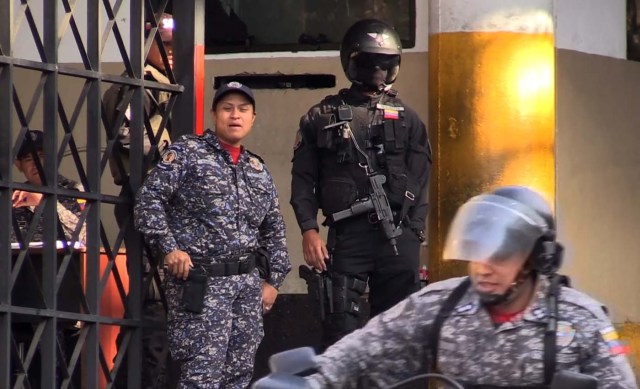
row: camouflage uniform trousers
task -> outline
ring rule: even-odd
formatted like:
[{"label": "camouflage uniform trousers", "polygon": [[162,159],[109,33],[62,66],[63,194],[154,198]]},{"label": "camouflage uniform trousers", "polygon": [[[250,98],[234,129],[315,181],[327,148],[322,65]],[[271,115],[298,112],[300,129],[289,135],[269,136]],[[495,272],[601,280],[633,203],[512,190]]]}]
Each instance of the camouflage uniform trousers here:
[{"label": "camouflage uniform trousers", "polygon": [[189,312],[182,309],[181,298],[183,281],[174,277],[169,277],[166,284],[166,295],[168,306],[168,322],[167,327],[170,352],[174,360],[179,361],[182,367],[178,388],[225,389],[239,389],[248,387],[252,377],[256,352],[263,335],[261,301],[261,282],[256,269],[250,274],[221,277],[209,277],[203,313],[198,314]]}]

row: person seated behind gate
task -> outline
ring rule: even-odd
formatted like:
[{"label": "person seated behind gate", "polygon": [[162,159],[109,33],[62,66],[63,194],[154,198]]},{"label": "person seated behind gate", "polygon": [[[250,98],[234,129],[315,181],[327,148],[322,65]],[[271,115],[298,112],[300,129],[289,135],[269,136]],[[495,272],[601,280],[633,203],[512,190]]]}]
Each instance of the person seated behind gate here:
[{"label": "person seated behind gate", "polygon": [[[27,130],[22,145],[17,155],[14,163],[17,169],[24,175],[27,183],[37,186],[42,186],[43,182],[38,169],[36,159],[38,159],[41,168],[44,164],[44,156],[43,147],[44,133],[39,130]],[[20,235],[24,236],[33,218],[36,207],[40,205],[44,197],[43,193],[15,190],[12,195],[12,203],[14,216],[21,231]],[[57,208],[59,221],[65,234],[65,239],[70,242],[81,218],[84,201],[73,197],[58,196]],[[81,185],[61,175],[58,175],[58,188],[84,191]],[[42,224],[40,221],[31,241],[36,242],[42,242]],[[77,235],[76,241],[84,245],[87,239],[84,224]],[[12,228],[12,242],[16,243],[20,241]],[[57,239],[62,240],[62,236]]]},{"label": "person seated behind gate", "polygon": [[[12,293],[12,305],[36,308],[45,308],[42,296],[42,256],[36,252],[27,257],[31,264],[23,264],[18,274]],[[37,186],[44,186],[38,166],[44,168],[44,153],[43,149],[44,133],[39,130],[27,130],[14,162],[15,166],[27,178],[25,183]],[[82,216],[84,200],[58,195],[57,210],[59,225],[64,233],[64,237],[56,235],[58,241],[66,240],[75,247],[86,244],[85,224],[78,229]],[[42,204],[45,194],[23,190],[15,190],[12,195],[13,215],[20,231],[11,230],[12,243],[22,246],[35,215],[36,208]],[[77,262],[72,260],[63,276],[58,291],[57,310],[80,313],[80,301],[77,292],[79,270]],[[62,354],[57,357],[68,361],[74,348],[79,332],[78,321],[58,319],[58,339]],[[39,319],[31,316],[12,315],[12,333],[18,348],[30,344],[34,335],[34,321]],[[40,387],[40,353],[35,353],[27,373],[26,379],[31,387]],[[83,186],[61,175],[57,175],[58,187],[62,189],[83,191]],[[43,243],[43,217],[41,217],[29,242],[39,244]],[[63,377],[63,365],[58,359],[58,378]],[[77,368],[71,381],[77,384],[79,379],[79,368]],[[21,374],[20,370],[15,368],[15,375]],[[58,381],[57,386],[62,382]]]}]

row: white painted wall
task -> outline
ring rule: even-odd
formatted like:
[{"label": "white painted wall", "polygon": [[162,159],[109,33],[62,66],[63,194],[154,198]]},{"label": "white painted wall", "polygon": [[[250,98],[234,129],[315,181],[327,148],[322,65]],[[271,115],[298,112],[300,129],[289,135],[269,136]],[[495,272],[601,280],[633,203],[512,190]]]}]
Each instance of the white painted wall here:
[{"label": "white painted wall", "polygon": [[626,0],[554,0],[556,20],[556,46],[560,48],[617,58],[626,59]]},{"label": "white painted wall", "polygon": [[[19,0],[14,0],[13,12],[14,24],[19,23],[18,29],[14,26],[15,36],[13,44],[13,57],[37,61],[41,60],[38,54],[34,40]],[[60,30],[64,30],[64,34],[59,43],[58,60],[62,63],[81,63],[81,56],[69,24],[62,25],[66,15],[60,2],[58,8],[58,19]],[[102,52],[102,62],[123,62],[112,31],[105,31],[107,15],[100,0],[101,15],[100,20],[100,26],[101,36],[108,33],[108,38]],[[129,22],[130,0],[123,0],[116,18],[118,27],[123,40],[128,51],[130,38],[129,29]],[[99,1],[97,0],[77,0],[73,6],[73,14],[86,50],[86,33],[87,29],[86,6],[88,1]],[[32,1],[28,4],[40,36],[42,37],[43,21],[43,7],[44,1],[54,1],[50,0]],[[115,1],[111,0],[112,6]]]},{"label": "white painted wall", "polygon": [[494,0],[488,1],[466,0],[430,0],[430,22],[433,33],[462,32],[491,32],[500,31],[534,33],[547,33],[553,31],[553,0]]},{"label": "white painted wall", "polygon": [[[479,13],[486,12],[491,6],[486,4],[516,5],[529,4],[539,4],[543,9],[552,3],[555,16],[555,29],[556,47],[617,58],[626,58],[626,0],[440,0],[433,3],[439,2],[443,12],[455,7],[457,12],[449,17],[457,28],[468,28],[465,23]],[[21,25],[17,31],[14,43],[14,57],[39,60],[34,43],[20,7],[20,0],[14,0],[14,19],[23,18]],[[289,57],[299,58],[310,57],[337,57],[338,51],[315,51],[307,52],[247,53],[208,55],[206,59],[280,58]],[[416,24],[416,46],[405,52],[424,52],[428,51],[429,15],[428,6],[429,0],[416,0],[417,19]],[[80,63],[80,57],[69,27],[60,43],[59,62]],[[128,21],[130,0],[124,0],[116,19],[127,48],[129,39]],[[122,62],[112,31],[109,36],[102,55],[103,62]],[[86,2],[92,0],[76,0],[75,13],[84,40],[86,36]],[[41,31],[42,25],[42,2],[32,1],[28,4]],[[103,10],[102,15],[101,30],[103,35],[107,15]],[[440,26],[440,31],[451,31],[452,26]],[[63,21],[64,13],[60,5],[60,21]]]}]

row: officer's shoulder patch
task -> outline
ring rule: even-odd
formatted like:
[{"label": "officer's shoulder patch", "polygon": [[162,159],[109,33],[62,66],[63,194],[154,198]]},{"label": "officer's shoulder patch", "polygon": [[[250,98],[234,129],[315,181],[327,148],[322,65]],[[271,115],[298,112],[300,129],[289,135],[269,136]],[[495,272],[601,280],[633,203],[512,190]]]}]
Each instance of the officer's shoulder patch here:
[{"label": "officer's shoulder patch", "polygon": [[179,157],[179,153],[173,148],[167,148],[162,154],[161,159],[157,165],[157,168],[165,171],[169,171],[173,170],[173,164]]},{"label": "officer's shoulder patch", "polygon": [[167,148],[161,153],[161,157],[157,167],[161,170],[169,171],[173,170],[173,166],[175,162],[179,162],[185,155],[185,149],[187,148],[184,142],[182,142],[186,140],[182,137],[178,142],[174,143]]},{"label": "officer's shoulder patch", "polygon": [[256,154],[246,149],[245,149],[249,156],[248,162],[251,168],[256,171],[258,172],[262,172],[265,170],[265,166],[263,158]]},{"label": "officer's shoulder patch", "polygon": [[178,155],[176,151],[171,149],[167,149],[167,151],[163,153],[161,163],[165,164],[169,164],[173,163],[176,159]]},{"label": "officer's shoulder patch", "polygon": [[249,160],[249,165],[255,170],[259,172],[261,172],[264,170],[264,166],[263,164],[258,158],[254,157],[250,157]]}]

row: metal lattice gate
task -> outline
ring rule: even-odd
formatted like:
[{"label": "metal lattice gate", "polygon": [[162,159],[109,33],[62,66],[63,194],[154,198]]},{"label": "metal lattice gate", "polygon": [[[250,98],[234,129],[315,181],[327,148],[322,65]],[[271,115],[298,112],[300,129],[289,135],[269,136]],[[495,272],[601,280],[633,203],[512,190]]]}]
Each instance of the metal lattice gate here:
[{"label": "metal lattice gate", "polygon": [[[159,17],[171,6],[169,0],[124,1],[120,0],[0,0],[0,227],[0,388],[113,387],[115,378],[126,370],[126,388],[142,387],[143,331],[164,331],[163,325],[143,318],[143,303],[160,279],[153,262],[145,267],[146,252],[141,237],[134,231],[131,216],[120,224],[109,222],[117,205],[131,207],[132,196],[121,196],[110,183],[108,160],[115,157],[119,170],[125,166],[116,154],[116,136],[124,118],[112,119],[105,113],[102,97],[106,89],[115,84],[126,86],[122,99],[131,112],[130,178],[124,186],[132,193],[136,192],[153,160],[158,157],[156,140],[143,104],[145,89],[169,92],[170,98],[162,110],[162,125],[171,130],[171,121],[183,124],[171,137],[195,131],[193,90],[195,82],[193,60],[197,41],[202,39],[202,27],[193,27],[174,34],[174,46],[178,54],[174,68],[183,70],[179,79],[168,69],[168,84],[144,80],[144,60],[153,40],[159,43],[161,54],[166,57],[157,29]],[[43,160],[39,163],[37,154],[32,154],[42,185],[26,182],[14,167],[15,157],[32,129],[43,129]],[[43,194],[39,205],[31,207],[33,219],[25,225],[20,225],[12,199],[15,190]],[[203,0],[181,2],[174,19],[186,26],[200,26]],[[82,206],[77,225],[67,238],[57,206],[64,200],[72,199]],[[59,58],[60,41],[70,33],[80,58],[79,63],[67,63]],[[107,39],[115,39],[121,59],[120,64],[107,67],[101,60]],[[23,38],[16,39],[19,28],[28,29],[35,58],[18,58],[13,55],[16,49],[27,44]],[[81,186],[81,192],[62,187],[60,173],[71,175]],[[146,156],[142,153],[144,136],[150,138],[151,152]],[[86,231],[86,246],[77,248],[83,225]],[[129,28],[130,41],[123,40],[122,28]],[[120,306],[122,314],[114,315],[109,305]],[[118,345],[104,334],[119,334]],[[146,40],[143,32],[145,20],[150,22]],[[79,30],[80,20],[86,21],[86,31]],[[41,10],[40,21],[33,15]],[[73,13],[82,7],[82,14]]]}]

